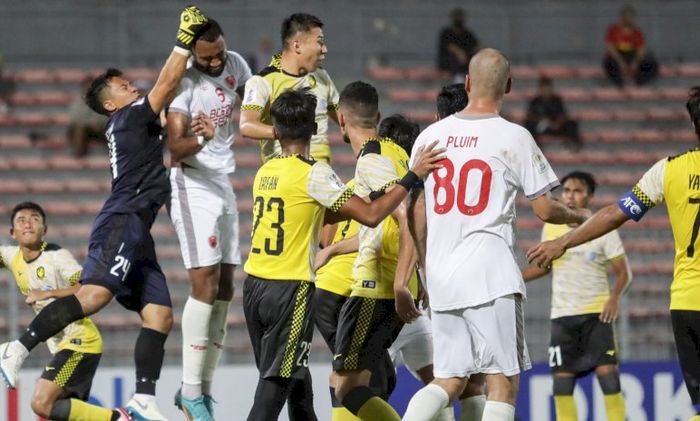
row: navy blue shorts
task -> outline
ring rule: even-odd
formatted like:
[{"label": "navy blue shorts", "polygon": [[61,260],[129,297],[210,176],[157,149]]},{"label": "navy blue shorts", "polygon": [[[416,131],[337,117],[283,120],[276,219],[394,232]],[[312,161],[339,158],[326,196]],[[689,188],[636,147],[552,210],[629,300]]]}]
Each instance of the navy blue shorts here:
[{"label": "navy blue shorts", "polygon": [[154,304],[172,307],[170,296],[165,277],[157,261],[153,239],[150,233],[152,219],[136,213],[123,214],[109,213],[100,213],[95,220],[90,238],[88,253],[82,272],[80,283],[98,285],[108,288],[121,305],[132,311],[139,311],[147,304]]}]

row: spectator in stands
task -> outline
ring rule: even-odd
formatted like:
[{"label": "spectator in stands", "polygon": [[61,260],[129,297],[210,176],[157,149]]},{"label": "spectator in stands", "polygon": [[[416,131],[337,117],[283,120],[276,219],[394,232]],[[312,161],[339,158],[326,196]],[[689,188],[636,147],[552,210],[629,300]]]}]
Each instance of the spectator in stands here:
[{"label": "spectator in stands", "polygon": [[82,157],[86,155],[90,141],[96,141],[105,142],[104,131],[104,126],[106,121],[106,117],[96,113],[87,106],[83,98],[85,92],[89,86],[92,80],[88,76],[81,84],[81,94],[74,98],[69,107],[69,113],[70,121],[67,133],[69,144],[75,157]]},{"label": "spectator in stands", "polygon": [[466,13],[460,8],[456,8],[451,11],[450,16],[451,22],[450,26],[443,28],[440,34],[438,51],[437,64],[439,69],[449,72],[453,77],[456,82],[464,82],[464,76],[467,72],[469,62],[471,58],[476,52],[478,48],[479,42],[473,32],[466,28],[465,23]]},{"label": "spectator in stands", "polygon": [[541,135],[548,135],[561,137],[565,139],[568,145],[574,149],[580,149],[582,143],[579,134],[578,123],[568,116],[562,98],[554,91],[553,84],[551,79],[543,76],[539,78],[536,96],[530,100],[527,111],[526,118],[524,125],[537,141]]},{"label": "spectator in stands", "polygon": [[258,46],[257,50],[248,57],[248,63],[253,73],[254,74],[258,73],[268,65],[273,54],[273,42],[271,38],[264,36],[258,40]]},{"label": "spectator in stands", "polygon": [[635,20],[636,12],[632,6],[627,5],[622,7],[619,21],[608,28],[606,39],[606,54],[604,59],[603,66],[610,80],[622,89],[626,81],[632,81],[638,85],[643,85],[655,78],[658,73],[658,64],[652,55],[647,50],[643,34],[636,25]]},{"label": "spectator in stands", "polygon": [[5,76],[4,69],[4,60],[1,54],[0,57],[0,114],[6,113],[10,111],[9,104],[9,100],[10,96],[14,93],[15,89],[15,83],[12,79]]}]

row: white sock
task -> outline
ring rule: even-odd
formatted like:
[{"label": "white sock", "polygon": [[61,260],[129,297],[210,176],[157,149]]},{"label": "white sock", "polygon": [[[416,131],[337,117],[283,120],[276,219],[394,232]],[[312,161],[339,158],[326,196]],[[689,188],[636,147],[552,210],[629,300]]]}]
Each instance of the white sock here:
[{"label": "white sock", "polygon": [[208,345],[203,365],[202,376],[202,394],[211,395],[211,387],[215,370],[223,353],[224,347],[224,342],[227,331],[227,320],[230,302],[228,301],[216,300],[213,305],[209,325],[209,338]]},{"label": "white sock", "polygon": [[29,354],[29,352],[25,346],[18,340],[15,340],[11,342],[9,346],[13,348],[16,352],[20,353],[22,361],[26,359]]},{"label": "white sock", "polygon": [[448,404],[448,406],[444,408],[434,417],[432,421],[455,421],[454,413],[454,409],[453,406]]},{"label": "white sock", "polygon": [[213,306],[197,300],[189,296],[184,307],[182,318],[182,339],[183,343],[182,352],[183,363],[182,394],[183,398],[188,399],[194,399],[201,396],[202,392],[201,388],[203,364],[207,349],[209,324]]},{"label": "white sock", "polygon": [[444,408],[449,404],[449,397],[446,391],[438,385],[433,384],[429,384],[417,392],[411,399],[406,410],[403,421],[430,421]]},{"label": "white sock", "polygon": [[482,416],[486,402],[486,395],[476,395],[478,396],[473,396],[460,400],[461,410],[461,414],[460,421],[482,421]]},{"label": "white sock", "polygon": [[486,401],[486,402],[481,420],[484,421],[514,421],[515,407],[509,404],[503,402],[491,401]]},{"label": "white sock", "polygon": [[147,403],[148,404],[152,403],[155,404],[156,400],[154,395],[143,394],[141,393],[137,393],[133,395],[133,399],[134,398],[143,403]]}]

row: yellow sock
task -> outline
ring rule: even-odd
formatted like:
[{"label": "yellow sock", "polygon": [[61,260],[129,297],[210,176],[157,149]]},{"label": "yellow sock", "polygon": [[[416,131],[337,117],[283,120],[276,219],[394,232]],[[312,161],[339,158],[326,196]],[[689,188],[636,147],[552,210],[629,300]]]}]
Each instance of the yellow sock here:
[{"label": "yellow sock", "polygon": [[605,405],[607,417],[608,421],[625,421],[625,413],[624,400],[621,392],[616,394],[604,395]]},{"label": "yellow sock", "polygon": [[365,402],[359,410],[357,415],[361,421],[401,421],[401,417],[396,412],[387,402],[376,396],[374,396]]},{"label": "yellow sock", "polygon": [[86,402],[76,399],[71,399],[69,421],[94,421],[98,420],[102,421],[110,421],[113,414],[112,410],[90,404]]},{"label": "yellow sock", "polygon": [[332,407],[332,416],[331,421],[359,421],[360,419],[350,412],[347,408],[343,407]]},{"label": "yellow sock", "polygon": [[698,415],[693,416],[689,421],[700,421],[700,414],[696,414]]},{"label": "yellow sock", "polygon": [[[578,421],[576,407],[573,395],[555,395],[554,398],[555,402],[556,420],[559,421]],[[606,401],[606,409],[607,407],[607,399]]]}]

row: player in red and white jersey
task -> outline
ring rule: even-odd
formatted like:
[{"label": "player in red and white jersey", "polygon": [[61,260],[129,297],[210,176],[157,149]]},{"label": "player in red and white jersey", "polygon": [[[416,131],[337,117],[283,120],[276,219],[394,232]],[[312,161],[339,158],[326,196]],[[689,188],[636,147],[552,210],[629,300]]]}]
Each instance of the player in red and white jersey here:
[{"label": "player in red and white jersey", "polygon": [[193,59],[168,110],[168,144],[173,163],[170,178],[172,190],[169,212],[179,239],[183,260],[192,284],[192,292],[185,305],[182,316],[183,356],[183,376],[182,397],[176,396],[176,405],[182,408],[188,419],[206,420],[213,419],[211,388],[214,372],[223,349],[229,305],[233,295],[234,267],[242,262],[239,249],[239,220],[236,199],[228,176],[235,171],[234,153],[231,147],[234,141],[236,124],[231,119],[235,103],[242,94],[245,83],[251,76],[250,68],[239,54],[228,50],[219,23],[210,19],[204,31],[192,48]]},{"label": "player in red and white jersey", "polygon": [[493,49],[485,49],[473,56],[466,81],[469,103],[463,111],[438,121],[423,131],[415,143],[414,150],[436,140],[447,149],[447,158],[441,162],[443,168],[435,171],[425,179],[425,215],[413,213],[413,218],[425,218],[426,222],[414,221],[414,227],[426,226],[425,232],[416,232],[416,243],[425,245],[426,276],[432,316],[435,380],[416,394],[409,404],[404,421],[431,420],[438,412],[461,394],[471,374],[486,373],[488,396],[481,420],[497,421],[514,419],[519,373],[530,367],[523,331],[522,300],[525,296],[525,286],[515,258],[515,196],[521,190],[530,200],[535,214],[544,221],[555,223],[576,223],[585,220],[588,211],[571,209],[551,198],[549,191],[559,185],[559,181],[529,133],[524,128],[499,117],[503,97],[510,89],[509,63],[501,53]]}]

